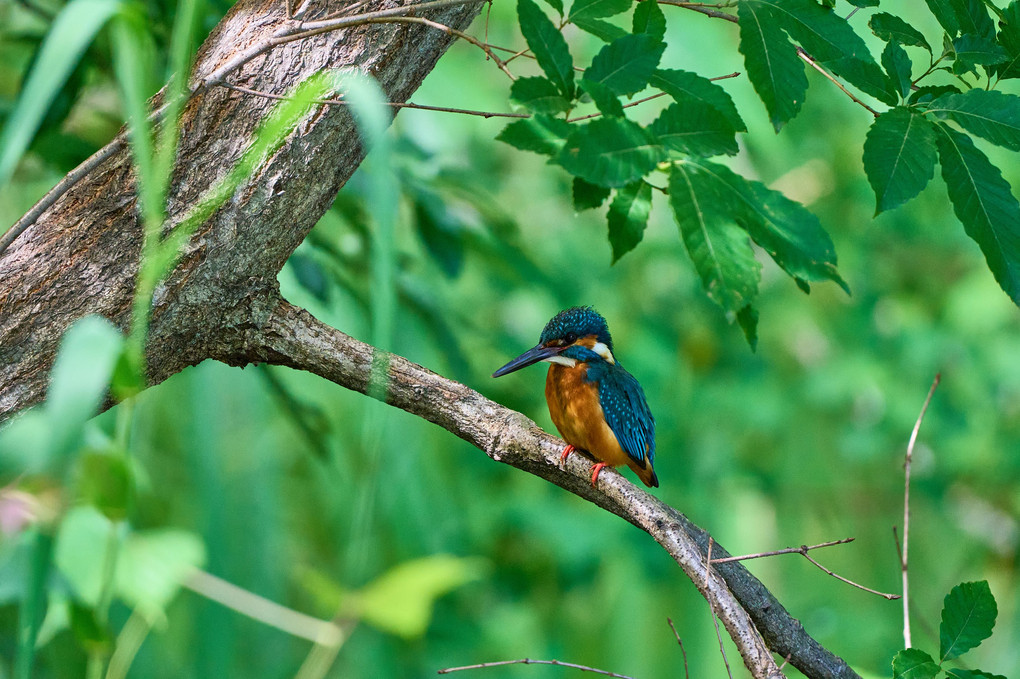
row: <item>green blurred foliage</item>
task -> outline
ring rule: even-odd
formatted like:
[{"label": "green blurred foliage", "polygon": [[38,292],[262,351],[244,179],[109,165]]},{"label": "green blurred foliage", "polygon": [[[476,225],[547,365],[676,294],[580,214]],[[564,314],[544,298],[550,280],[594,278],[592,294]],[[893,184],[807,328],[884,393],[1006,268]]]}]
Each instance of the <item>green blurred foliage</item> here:
[{"label": "green blurred foliage", "polygon": [[[614,265],[603,210],[574,213],[569,177],[540,159],[494,141],[502,122],[406,109],[394,123],[395,162],[402,192],[395,246],[397,308],[391,349],[527,414],[551,432],[538,367],[493,382],[490,371],[534,343],[545,321],[566,305],[593,304],[609,319],[620,359],[642,383],[658,423],[658,496],[683,511],[735,554],[854,536],[857,541],[816,554],[826,566],[869,587],[896,592],[901,578],[891,527],[902,523],[902,458],[911,428],[936,371],[943,377],[921,431],[913,468],[910,564],[915,644],[937,648],[942,595],[960,581],[988,579],[1000,609],[994,634],[967,658],[995,673],[1020,666],[1020,611],[1016,592],[1020,502],[1020,317],[955,219],[943,191],[931,191],[873,220],[874,197],[862,170],[861,147],[872,117],[812,71],[808,102],[778,136],[746,79],[723,80],[749,129],[732,167],[809,206],[832,236],[851,297],[832,284],[817,284],[807,297],[763,253],[757,354],[705,295],[662,195],[655,194],[643,242]],[[89,650],[108,643],[102,623],[81,613],[89,576],[105,543],[87,535],[116,535],[123,561],[107,624],[116,634],[138,605],[166,615],[144,639],[129,676],[294,676],[311,644],[183,589],[174,564],[191,564],[272,601],[323,619],[338,618],[350,633],[328,677],[423,677],[442,667],[520,657],[559,658],[647,679],[679,675],[681,657],[665,617],[674,619],[695,677],[724,672],[708,607],[663,551],[633,527],[549,484],[498,464],[447,432],[310,375],[264,365],[240,370],[207,361],[136,397],[129,423],[130,463],[94,457],[118,454],[118,406],[76,432],[82,467],[69,475],[46,468],[36,443],[48,430],[43,414],[29,413],[3,432],[0,484],[16,480],[40,499],[57,495],[121,509],[128,484],[127,522],[78,506],[61,528],[83,524],[79,551],[66,554],[68,536],[59,534],[36,676],[81,677]],[[371,241],[364,175],[356,175],[279,276],[285,296],[354,337],[371,336]],[[846,586],[792,555],[747,564],[811,633],[866,676],[890,676],[891,659],[902,646],[901,606]],[[103,33],[7,186],[0,187],[0,223],[10,224],[67,170],[111,137],[122,119]],[[473,47],[458,42],[414,97],[421,104],[508,111],[509,81]],[[666,6],[668,48],[661,64],[711,77],[742,70],[734,26]],[[8,111],[57,2],[0,0],[0,116]],[[0,677],[9,673],[16,648],[17,605],[29,576],[28,533],[0,541]],[[404,566],[447,564],[427,580],[426,625],[388,609]],[[475,25],[494,45],[521,46],[512,3],[495,3]],[[149,0],[156,53],[165,56],[175,4]],[[362,624],[350,593],[374,592],[382,605],[374,624]],[[513,667],[485,670],[488,677],[561,676],[559,668]],[[593,35],[574,33],[570,48],[590,59],[602,45]],[[984,147],[1019,187],[1020,169],[1002,150]],[[154,558],[172,571],[158,586],[141,582]],[[226,6],[207,2],[200,24],[208,32]],[[106,463],[117,472],[106,484],[89,475]],[[651,101],[641,109],[650,123],[664,107]],[[916,27],[933,36],[932,18],[918,13]],[[420,562],[439,554],[470,559]]]}]

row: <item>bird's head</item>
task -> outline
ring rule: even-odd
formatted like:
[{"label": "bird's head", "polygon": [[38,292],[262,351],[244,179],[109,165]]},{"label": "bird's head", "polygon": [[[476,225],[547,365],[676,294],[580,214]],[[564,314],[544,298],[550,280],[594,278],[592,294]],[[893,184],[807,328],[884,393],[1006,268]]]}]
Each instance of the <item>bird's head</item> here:
[{"label": "bird's head", "polygon": [[571,308],[560,312],[547,323],[540,337],[538,345],[511,361],[493,373],[493,377],[499,377],[541,361],[556,363],[572,367],[579,362],[589,362],[601,360],[615,365],[611,336],[605,319],[593,308],[585,306]]}]

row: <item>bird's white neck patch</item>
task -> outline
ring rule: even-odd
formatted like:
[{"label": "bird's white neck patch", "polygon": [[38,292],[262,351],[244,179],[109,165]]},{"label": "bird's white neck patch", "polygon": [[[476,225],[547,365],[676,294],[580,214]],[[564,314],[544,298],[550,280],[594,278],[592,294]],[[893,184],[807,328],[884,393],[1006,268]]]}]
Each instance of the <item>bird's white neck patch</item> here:
[{"label": "bird's white neck patch", "polygon": [[576,366],[578,362],[577,360],[569,357],[558,355],[554,355],[542,360],[553,363],[565,366],[569,368],[572,368]]},{"label": "bird's white neck patch", "polygon": [[592,348],[592,350],[610,364],[615,365],[615,359],[610,349],[605,343],[597,342]]}]

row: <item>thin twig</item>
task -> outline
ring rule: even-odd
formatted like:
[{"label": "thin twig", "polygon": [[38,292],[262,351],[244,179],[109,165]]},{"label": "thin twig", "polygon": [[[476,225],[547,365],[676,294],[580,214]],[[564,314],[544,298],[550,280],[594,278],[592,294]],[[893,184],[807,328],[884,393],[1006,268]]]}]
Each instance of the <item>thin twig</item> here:
[{"label": "thin twig", "polygon": [[723,19],[736,23],[738,20],[736,16],[719,10],[714,8],[723,7],[730,7],[733,5],[727,4],[695,3],[685,2],[677,0],[658,0],[659,5],[669,5],[691,10],[705,15],[710,17]]},{"label": "thin twig", "polygon": [[839,580],[865,591],[875,594],[889,600],[895,600],[901,598],[900,595],[885,593],[866,587],[835,573],[822,565],[805,552],[801,554],[809,561],[823,571]]},{"label": "thin twig", "polygon": [[854,541],[854,537],[832,541],[813,545],[807,545],[745,555],[720,558],[712,560],[713,564],[733,562],[773,556],[777,555],[793,553],[803,554],[810,550],[848,543]]},{"label": "thin twig", "polygon": [[536,664],[562,666],[620,679],[634,679],[627,675],[619,674],[596,668],[557,660],[542,660],[536,659],[524,658],[523,659],[487,662],[464,666],[454,667],[437,670],[437,674],[446,674],[459,671],[494,667],[518,664]]},{"label": "thin twig", "polygon": [[[407,108],[411,109],[472,115],[487,118],[499,117],[506,118],[530,118],[530,114],[491,112],[416,104],[411,102],[385,102],[384,105],[395,108]],[[290,100],[291,97],[260,91],[245,87],[224,82],[219,82],[215,84],[231,90],[275,100]],[[309,102],[314,104],[329,105],[350,105],[349,101],[334,99],[320,99]]]},{"label": "thin twig", "polygon": [[709,604],[718,641],[720,650],[729,679],[733,679],[732,674],[720,632],[718,618],[716,615],[713,594],[710,588],[712,565],[712,560],[711,555],[714,543],[714,539],[709,536],[705,566],[705,580],[706,598]]},{"label": "thin twig", "polygon": [[871,113],[876,118],[881,114],[861,100],[852,93],[830,73],[817,63],[814,60],[808,53],[798,46],[797,51],[801,58],[833,83],[856,103],[860,105]]},{"label": "thin twig", "polygon": [[667,622],[674,635],[682,653],[683,661],[684,663],[685,679],[689,679],[687,655],[681,639],[677,631],[671,618],[667,617]]},{"label": "thin twig", "polygon": [[[636,106],[642,103],[662,97],[667,95],[667,92],[660,92],[644,98],[630,102],[622,106],[624,109]],[[602,116],[604,114],[600,112],[589,114],[572,118],[568,118],[566,122],[571,123],[578,122]],[[714,81],[738,77],[741,72],[734,72],[722,76],[718,76],[708,79]]]},{"label": "thin twig", "polygon": [[910,472],[913,452],[920,427],[934,393],[941,380],[941,374],[937,373],[933,381],[914,426],[907,447],[904,466],[905,481],[904,490],[904,511],[903,534],[901,557],[902,590],[903,608],[903,631],[905,648],[912,648],[909,615],[908,574],[909,506]]}]

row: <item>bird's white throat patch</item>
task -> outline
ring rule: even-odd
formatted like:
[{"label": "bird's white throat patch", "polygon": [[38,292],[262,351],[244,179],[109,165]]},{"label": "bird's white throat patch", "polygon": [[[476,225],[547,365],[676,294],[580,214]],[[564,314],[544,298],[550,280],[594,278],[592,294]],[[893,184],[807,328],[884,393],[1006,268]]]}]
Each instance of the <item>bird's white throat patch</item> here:
[{"label": "bird's white throat patch", "polygon": [[597,342],[592,348],[593,351],[604,359],[608,363],[615,365],[615,359],[610,349],[605,343]]},{"label": "bird's white throat patch", "polygon": [[571,368],[575,367],[578,361],[572,358],[559,355],[554,355],[542,360],[544,361],[561,365]]}]

